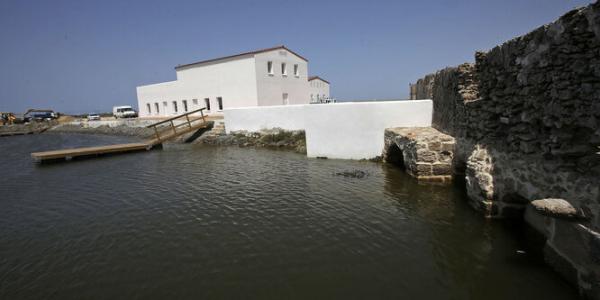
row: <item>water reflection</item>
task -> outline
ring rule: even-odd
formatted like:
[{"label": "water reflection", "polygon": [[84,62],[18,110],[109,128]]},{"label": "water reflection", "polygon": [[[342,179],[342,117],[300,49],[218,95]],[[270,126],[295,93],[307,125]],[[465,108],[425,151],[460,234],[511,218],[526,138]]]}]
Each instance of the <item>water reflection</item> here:
[{"label": "water reflection", "polygon": [[[157,151],[45,166],[33,165],[28,156],[30,151],[58,148],[62,145],[85,145],[114,142],[110,137],[39,135],[12,139],[0,145],[0,163],[11,171],[0,182],[0,191],[11,196],[0,199],[0,298],[242,298],[414,298],[423,299],[472,298],[501,299],[536,295],[551,299],[574,297],[575,292],[544,266],[528,258],[521,259],[513,253],[522,245],[511,230],[497,222],[488,222],[466,206],[465,195],[459,187],[420,185],[398,169],[375,163],[334,160],[314,160],[295,153],[257,149],[224,148],[178,145]],[[362,179],[335,175],[348,170],[360,170],[369,174]]]}]

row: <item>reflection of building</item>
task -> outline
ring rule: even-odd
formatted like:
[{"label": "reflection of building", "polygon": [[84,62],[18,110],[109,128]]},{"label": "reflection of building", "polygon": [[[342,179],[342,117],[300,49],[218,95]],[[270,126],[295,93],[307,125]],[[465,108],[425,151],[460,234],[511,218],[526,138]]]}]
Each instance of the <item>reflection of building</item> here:
[{"label": "reflection of building", "polygon": [[[305,58],[283,46],[276,47],[182,65],[175,67],[177,80],[137,87],[137,93],[140,116],[161,116],[179,114],[205,107],[207,113],[219,113],[225,108],[298,104],[307,104],[311,102],[310,93],[319,93],[319,98],[329,97],[329,83],[318,77],[308,77],[308,62]],[[315,87],[311,86],[314,81]]]},{"label": "reflection of building", "polygon": [[310,94],[310,103],[317,103],[330,102],[326,100],[330,99],[330,93],[329,82],[317,76],[312,76],[308,78]]}]

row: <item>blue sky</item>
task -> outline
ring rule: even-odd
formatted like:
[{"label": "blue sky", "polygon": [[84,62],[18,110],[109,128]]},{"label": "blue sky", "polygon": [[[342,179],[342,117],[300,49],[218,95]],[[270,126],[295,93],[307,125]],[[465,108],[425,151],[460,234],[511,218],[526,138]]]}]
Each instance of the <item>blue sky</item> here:
[{"label": "blue sky", "polygon": [[341,100],[407,98],[409,84],[424,75],[445,67],[473,61],[474,51],[487,49],[556,19],[570,9],[593,2],[576,0],[514,0],[366,1],[225,1],[50,1],[0,0],[0,111],[23,111],[29,108],[51,108],[68,113],[110,111],[114,104],[137,104],[135,86],[175,79],[175,65],[283,44],[309,59],[309,73],[323,77],[332,83],[331,95]]}]

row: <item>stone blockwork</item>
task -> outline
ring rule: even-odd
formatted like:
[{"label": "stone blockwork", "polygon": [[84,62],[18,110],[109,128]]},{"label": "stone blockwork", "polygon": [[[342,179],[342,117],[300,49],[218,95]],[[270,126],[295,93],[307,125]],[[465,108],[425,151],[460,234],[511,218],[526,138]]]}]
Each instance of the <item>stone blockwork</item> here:
[{"label": "stone blockwork", "polygon": [[453,137],[442,133],[435,129],[430,127],[424,127],[422,128],[391,128],[385,130],[385,144],[383,156],[384,161],[398,164],[404,167],[409,174],[419,180],[424,181],[449,182],[452,177],[452,163],[455,141]]},{"label": "stone blockwork", "polygon": [[466,119],[465,114],[465,103],[478,99],[478,88],[474,73],[474,64],[465,63],[456,67],[449,67],[418,80],[416,84],[411,85],[411,98],[420,99],[438,99],[433,104],[433,112],[432,123],[434,127],[444,132],[453,136],[458,136],[464,133],[462,131],[466,127],[464,123]]},{"label": "stone blockwork", "polygon": [[[579,218],[567,220],[544,214],[545,226],[534,226],[548,237],[546,251],[548,261],[567,277],[578,283],[584,295],[600,298],[600,249],[600,158],[600,3],[596,2],[586,7],[569,12],[556,21],[487,51],[475,53],[475,63],[446,69],[425,77],[410,87],[415,99],[432,98],[434,103],[433,127],[455,137],[454,172],[465,176],[467,191],[472,205],[490,217],[522,217],[525,210],[536,199],[561,198],[579,214]],[[529,223],[534,222],[531,215],[540,214],[540,209],[527,213]]]}]

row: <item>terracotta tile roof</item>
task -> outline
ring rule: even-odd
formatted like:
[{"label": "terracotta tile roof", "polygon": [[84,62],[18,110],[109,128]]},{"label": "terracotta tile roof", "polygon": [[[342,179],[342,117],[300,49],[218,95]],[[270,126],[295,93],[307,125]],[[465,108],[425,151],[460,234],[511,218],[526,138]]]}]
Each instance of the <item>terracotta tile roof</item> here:
[{"label": "terracotta tile roof", "polygon": [[289,49],[283,45],[279,45],[281,46],[277,46],[269,48],[252,51],[223,57],[200,61],[187,64],[179,65],[175,67],[176,70],[182,68],[199,64],[202,64],[212,62],[216,62],[222,60],[230,59],[244,56],[257,54],[271,51],[280,49],[284,49],[297,56],[303,60],[308,62],[308,60],[302,56]]},{"label": "terracotta tile roof", "polygon": [[308,76],[308,81],[312,81],[313,80],[318,79],[322,81],[328,83],[326,84],[330,84],[331,83],[326,80],[318,76],[310,76],[309,78]]}]

